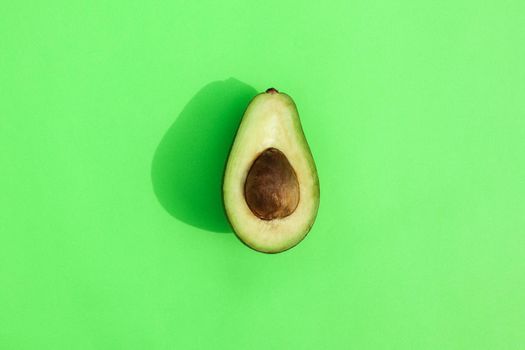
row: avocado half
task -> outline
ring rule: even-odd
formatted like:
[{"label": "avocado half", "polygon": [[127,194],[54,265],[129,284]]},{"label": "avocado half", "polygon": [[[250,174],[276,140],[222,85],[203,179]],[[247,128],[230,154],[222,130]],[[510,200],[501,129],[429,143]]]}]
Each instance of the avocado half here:
[{"label": "avocado half", "polygon": [[291,97],[271,88],[254,97],[246,109],[235,138],[226,166],[223,183],[223,199],[227,216],[237,236],[248,246],[258,251],[268,253],[279,253],[295,246],[307,235],[315,220],[319,206],[320,194],[319,182],[315,163],[303,132],[296,106]]}]

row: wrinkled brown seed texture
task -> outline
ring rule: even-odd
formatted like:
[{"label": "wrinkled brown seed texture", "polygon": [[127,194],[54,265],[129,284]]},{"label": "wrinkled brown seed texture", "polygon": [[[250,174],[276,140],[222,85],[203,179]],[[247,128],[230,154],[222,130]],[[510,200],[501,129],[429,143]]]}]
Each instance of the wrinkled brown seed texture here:
[{"label": "wrinkled brown seed texture", "polygon": [[275,148],[268,148],[259,155],[253,163],[248,173],[245,184],[245,199],[252,212],[259,218],[265,220],[270,220],[287,217],[293,213],[297,207],[300,198],[299,185],[296,174],[285,155],[279,150]]}]

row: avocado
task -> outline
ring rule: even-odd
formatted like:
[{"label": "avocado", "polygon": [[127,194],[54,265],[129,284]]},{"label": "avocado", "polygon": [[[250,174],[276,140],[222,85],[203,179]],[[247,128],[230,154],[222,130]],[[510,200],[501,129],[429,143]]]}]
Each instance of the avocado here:
[{"label": "avocado", "polygon": [[223,181],[223,200],[227,216],[236,234],[242,242],[251,248],[264,253],[278,253],[294,247],[307,235],[315,220],[319,206],[320,190],[316,167],[309,147],[303,132],[296,106],[291,97],[286,94],[271,88],[254,97],[245,111],[228,158]]}]

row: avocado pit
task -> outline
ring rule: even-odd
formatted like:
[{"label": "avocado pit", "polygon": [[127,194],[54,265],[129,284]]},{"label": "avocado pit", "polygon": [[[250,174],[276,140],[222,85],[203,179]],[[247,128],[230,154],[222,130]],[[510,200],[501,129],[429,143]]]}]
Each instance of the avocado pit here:
[{"label": "avocado pit", "polygon": [[268,148],[259,155],[253,163],[248,173],[245,183],[244,192],[246,203],[254,215],[263,220],[272,220],[286,217],[292,214],[298,206],[300,194],[299,189],[299,183],[295,172],[284,153],[275,148]]}]

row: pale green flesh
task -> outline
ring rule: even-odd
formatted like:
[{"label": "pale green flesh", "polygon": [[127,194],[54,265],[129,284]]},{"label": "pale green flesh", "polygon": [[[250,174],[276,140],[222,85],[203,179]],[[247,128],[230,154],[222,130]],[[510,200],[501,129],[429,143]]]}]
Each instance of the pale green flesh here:
[{"label": "pale green flesh", "polygon": [[[312,226],[316,216],[319,204],[319,183],[315,164],[303,132],[296,107],[292,99],[288,95],[281,93],[263,93],[256,96],[248,106],[238,130],[227,164],[224,178],[223,189],[224,204],[228,218],[236,234],[245,244],[254,249],[262,252],[275,253],[289,249],[300,242],[306,235]],[[276,148],[284,153],[296,173],[300,190],[300,199],[296,210],[290,215],[284,218],[271,220],[262,220],[255,216],[249,208],[244,197],[244,186],[248,172],[253,162],[261,152],[271,147]]]}]

